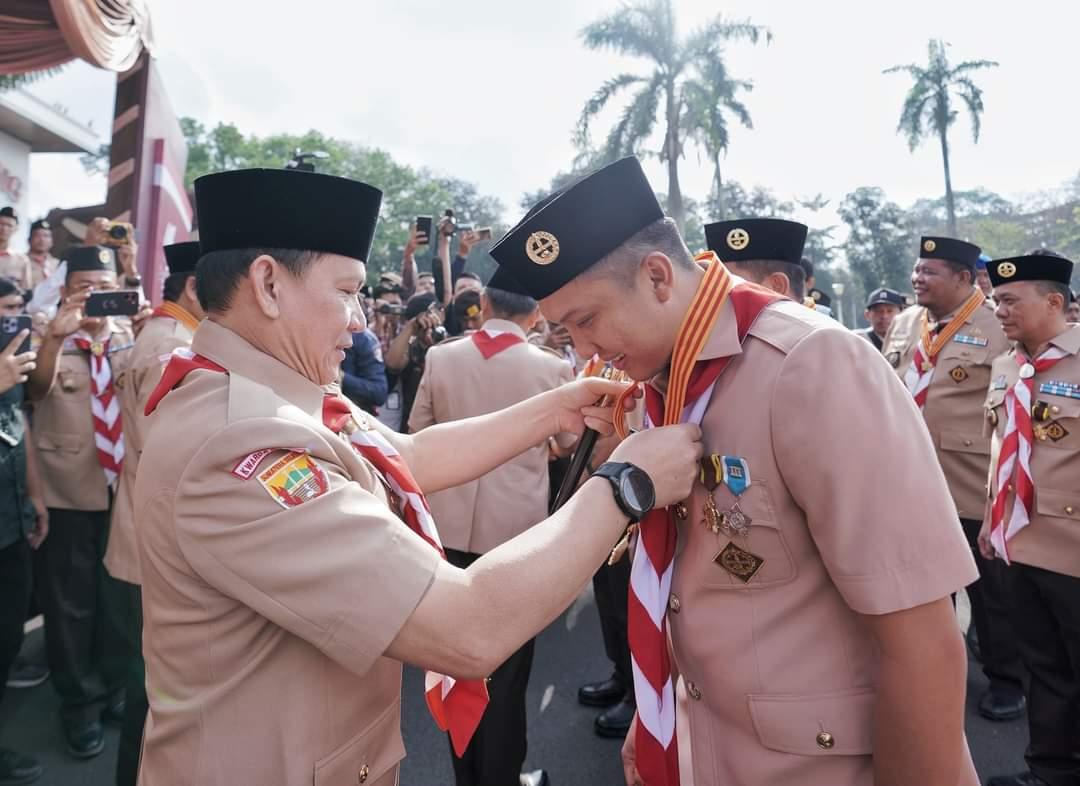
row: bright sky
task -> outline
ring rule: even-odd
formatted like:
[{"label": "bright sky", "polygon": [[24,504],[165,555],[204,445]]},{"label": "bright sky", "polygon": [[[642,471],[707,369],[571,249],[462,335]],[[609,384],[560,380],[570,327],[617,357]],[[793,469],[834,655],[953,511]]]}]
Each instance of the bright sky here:
[{"label": "bright sky", "polygon": [[[301,132],[310,129],[386,150],[399,159],[469,180],[506,203],[508,223],[518,219],[521,193],[541,188],[572,160],[571,132],[583,104],[603,80],[622,70],[647,72],[648,64],[585,49],[577,36],[584,25],[617,7],[613,0],[547,0],[525,3],[502,0],[460,0],[456,3],[307,0],[301,3],[261,0],[258,4],[205,0],[156,0],[153,7],[160,63],[175,110],[208,123],[233,122],[245,133]],[[1080,106],[1071,94],[1077,73],[1074,33],[1080,25],[1080,4],[1039,0],[1022,4],[929,0],[884,3],[861,0],[730,0],[675,0],[682,30],[689,30],[717,12],[769,26],[775,36],[771,45],[732,44],[727,55],[730,74],[756,83],[746,99],[755,129],[735,128],[724,174],[747,185],[765,185],[784,198],[824,193],[834,207],[847,192],[861,185],[877,185],[902,204],[943,192],[939,146],[931,140],[912,155],[895,129],[908,77],[880,73],[893,64],[925,61],[927,40],[937,36],[951,43],[952,59],[997,59],[1002,67],[976,75],[987,102],[981,141],[973,145],[967,116],[959,118],[952,136],[954,185],[959,191],[980,185],[1008,196],[1056,187],[1080,171]],[[103,132],[110,126],[114,77],[79,63],[32,89]],[[103,200],[105,179],[84,176],[75,156],[36,156],[31,175],[32,213]],[[681,167],[684,193],[703,198],[710,185],[711,165],[692,151]],[[666,191],[666,176],[655,161],[647,165],[654,187]],[[605,126],[615,121],[618,106],[603,117]]]}]

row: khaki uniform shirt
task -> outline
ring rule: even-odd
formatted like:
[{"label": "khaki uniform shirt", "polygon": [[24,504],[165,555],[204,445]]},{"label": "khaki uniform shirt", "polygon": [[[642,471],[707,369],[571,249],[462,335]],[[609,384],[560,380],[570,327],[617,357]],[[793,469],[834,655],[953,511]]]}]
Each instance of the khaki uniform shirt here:
[{"label": "khaki uniform shirt", "polygon": [[[150,419],[135,489],[144,611],[144,650],[149,706],[138,782],[143,786],[237,786],[241,784],[288,784],[393,786],[404,750],[400,732],[400,663],[382,656],[430,586],[440,556],[389,509],[382,480],[350,445],[322,425],[323,390],[221,325],[205,320],[195,333],[192,350],[227,368],[228,374],[198,369],[167,395]],[[287,505],[262,482],[265,474],[268,486],[309,492],[302,504]],[[293,471],[273,470],[288,450],[301,452]]]},{"label": "khaki uniform shirt", "polygon": [[[1072,324],[1051,343],[1069,354],[1051,368],[1033,377],[1032,403],[1044,402],[1048,405],[1047,420],[1032,419],[1035,434],[1030,461],[1031,473],[1035,488],[1034,510],[1030,512],[1030,523],[1008,542],[1009,557],[1013,561],[1080,578],[1080,325]],[[994,361],[992,380],[986,402],[989,429],[993,432],[989,493],[990,501],[997,493],[996,467],[1007,420],[1004,404],[1005,393],[1015,385],[1019,377],[1019,366],[1012,351]],[[1016,498],[1011,495],[1005,511],[1005,521],[1009,520]]]},{"label": "khaki uniform shirt", "polygon": [[[740,457],[748,462],[751,484],[737,501],[751,520],[748,534],[729,539],[703,525],[706,489],[698,482],[689,501],[689,519],[680,525],[668,619],[677,668],[686,684],[690,749],[693,783],[768,786],[871,786],[878,652],[859,616],[888,614],[938,600],[976,580],[976,568],[913,400],[872,345],[798,303],[783,301],[764,309],[740,348],[732,308],[724,308],[700,358],[736,356],[719,378],[701,425],[706,453]],[[714,561],[729,542],[765,561],[746,584]],[[722,483],[713,493],[718,508],[729,511],[737,499]],[[818,743],[821,733],[831,734],[832,747]],[[978,783],[972,767],[967,783]]]},{"label": "khaki uniform shirt", "polygon": [[22,290],[31,289],[35,284],[33,273],[33,266],[28,256],[19,252],[0,253],[0,276],[8,278],[15,282]]},{"label": "khaki uniform shirt", "polygon": [[33,258],[28,256],[30,264],[31,277],[30,288],[35,287],[54,273],[60,261],[55,257],[48,253],[41,264],[37,263]]},{"label": "khaki uniform shirt", "polygon": [[[428,352],[425,369],[410,416],[409,427],[414,432],[431,425],[492,413],[573,380],[573,368],[559,358],[528,343],[517,344],[486,360],[470,338],[466,337],[434,347]],[[429,495],[428,500],[444,547],[475,554],[486,553],[547,517],[549,492],[547,442],[535,446],[476,481]],[[483,327],[495,331],[510,332],[525,340],[525,333],[513,322],[490,319]]]},{"label": "khaki uniform shirt", "polygon": [[[104,511],[110,508],[110,491],[97,453],[92,410],[91,355],[75,346],[74,339],[69,337],[62,348],[55,381],[45,398],[34,403],[33,426],[32,431],[47,507],[86,511]],[[128,320],[110,320],[110,341],[108,356],[115,389],[118,380],[131,363],[134,339]],[[122,422],[122,429],[126,436],[127,426]]]},{"label": "khaki uniform shirt", "polygon": [[140,584],[133,496],[136,474],[145,439],[147,420],[144,414],[147,401],[158,383],[165,363],[174,349],[190,346],[194,334],[179,321],[165,316],[158,316],[148,320],[136,339],[129,367],[116,380],[124,427],[125,455],[111,518],[110,535],[104,561],[105,567],[114,578],[134,584]]},{"label": "khaki uniform shirt", "polygon": [[[964,326],[941,350],[927,393],[926,403],[922,413],[960,518],[978,520],[983,516],[990,447],[988,437],[984,434],[982,405],[990,380],[990,368],[995,358],[1008,350],[1008,343],[988,301],[970,316]],[[902,380],[911,365],[916,347],[921,337],[923,307],[913,307],[905,310],[895,318],[885,339],[883,353]]]}]

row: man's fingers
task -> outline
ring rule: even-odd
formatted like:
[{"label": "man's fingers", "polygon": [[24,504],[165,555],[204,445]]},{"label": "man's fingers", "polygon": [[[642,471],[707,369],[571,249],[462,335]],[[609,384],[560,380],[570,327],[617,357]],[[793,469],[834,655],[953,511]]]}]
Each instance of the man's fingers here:
[{"label": "man's fingers", "polygon": [[18,348],[29,334],[29,330],[23,329],[14,336],[0,354],[5,357],[12,357]]}]

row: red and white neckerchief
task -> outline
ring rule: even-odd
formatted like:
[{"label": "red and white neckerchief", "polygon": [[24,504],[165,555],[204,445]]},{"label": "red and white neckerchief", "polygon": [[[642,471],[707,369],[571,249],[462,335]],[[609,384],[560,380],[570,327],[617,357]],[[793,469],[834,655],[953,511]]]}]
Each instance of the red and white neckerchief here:
[{"label": "red and white neckerchief", "polygon": [[104,471],[109,487],[115,489],[124,459],[124,445],[120,404],[115,392],[114,382],[108,356],[110,340],[94,341],[82,336],[77,336],[72,339],[76,347],[90,354],[92,392],[91,403],[96,446],[99,462]]},{"label": "red and white neckerchief", "polygon": [[488,359],[511,347],[525,342],[521,337],[510,331],[501,331],[488,328],[483,328],[471,334],[471,339],[484,358]]},{"label": "red and white neckerchief", "polygon": [[[401,503],[401,517],[406,525],[445,559],[445,554],[427,502],[413,475],[391,443],[376,430],[364,428],[364,423],[355,419],[349,406],[342,398],[328,394],[324,399],[322,415],[324,424],[334,432],[347,435],[351,446],[374,467]],[[487,685],[481,680],[459,680],[429,671],[425,677],[425,690],[428,706],[439,728],[449,734],[456,754],[462,756],[478,726],[488,702]],[[163,372],[161,381],[148,400],[145,414],[150,415],[167,393],[180,384],[186,375],[196,369],[227,373],[226,368],[186,349],[177,349]]]},{"label": "red and white neckerchief", "polygon": [[[628,633],[638,713],[635,735],[637,769],[646,786],[678,786],[680,781],[675,723],[675,701],[672,681],[666,617],[672,579],[677,530],[674,512],[669,508],[650,511],[640,523],[632,566],[628,602]],[[732,276],[711,251],[696,258],[707,265],[706,272],[678,334],[671,364],[666,400],[650,385],[645,385],[647,414],[646,427],[690,422],[700,424],[709,403],[717,378],[733,357],[696,362],[729,295],[736,317],[740,343],[761,311],[781,296],[749,283],[734,284]]]},{"label": "red and white neckerchief", "polygon": [[943,325],[939,324],[934,330],[930,330],[928,311],[924,310],[921,319],[921,336],[914,353],[912,364],[904,374],[904,382],[920,409],[924,408],[940,351],[964,327],[969,317],[986,301],[982,291],[976,288],[954,317]]},{"label": "red and white neckerchief", "polygon": [[[1006,392],[1004,400],[1007,418],[996,469],[997,492],[992,503],[990,538],[995,551],[1009,564],[1007,543],[1029,524],[1034,504],[1035,487],[1030,468],[1030,460],[1034,439],[1031,410],[1035,375],[1046,371],[1069,354],[1056,347],[1050,347],[1031,363],[1017,348],[1015,355],[1016,362],[1020,365],[1019,379],[1013,387]],[[1015,502],[1007,522],[1005,512],[1010,492],[1015,492]]]},{"label": "red and white neckerchief", "polygon": [[[352,447],[376,469],[401,503],[401,516],[407,526],[446,559],[437,530],[426,499],[412,473],[392,444],[378,431],[355,419],[348,404],[339,396],[327,395],[324,401],[323,414],[324,424],[334,432],[346,434]],[[450,676],[427,671],[425,675],[425,694],[429,709],[439,728],[448,733],[458,758],[463,755],[479,724],[489,700],[484,680],[456,680]]]}]

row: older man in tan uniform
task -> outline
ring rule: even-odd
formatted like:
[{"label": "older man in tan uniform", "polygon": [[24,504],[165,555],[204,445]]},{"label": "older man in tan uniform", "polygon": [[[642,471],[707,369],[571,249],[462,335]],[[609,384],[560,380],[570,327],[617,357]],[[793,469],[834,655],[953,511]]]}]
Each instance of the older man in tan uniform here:
[{"label": "older man in tan uniform", "polygon": [[990,778],[990,786],[1074,786],[1080,782],[1080,485],[1080,326],[1065,322],[1073,263],[1045,251],[1026,256],[992,261],[987,266],[1001,323],[1014,349],[994,362],[986,406],[987,423],[994,437],[986,515],[979,539],[985,557],[1009,561],[1003,574],[1021,654],[1031,676],[1028,689],[1030,742],[1025,756],[1030,772]]},{"label": "older man in tan uniform", "polygon": [[98,755],[104,744],[98,709],[106,702],[105,719],[119,721],[123,711],[123,678],[115,584],[105,573],[102,563],[109,535],[110,511],[124,459],[124,424],[117,395],[117,383],[132,361],[133,335],[129,320],[120,318],[85,318],[83,305],[91,291],[116,288],[113,251],[98,245],[69,250],[63,305],[49,327],[38,352],[38,367],[29,375],[28,392],[34,403],[34,438],[50,516],[50,535],[41,549],[42,574],[38,582],[42,592],[48,661],[59,697],[69,753],[82,759]]},{"label": "older man in tan uniform", "polygon": [[990,688],[979,698],[979,712],[990,720],[1001,721],[1021,716],[1025,703],[1022,686],[1023,670],[1007,611],[1000,565],[982,559],[976,541],[982,520],[990,445],[983,431],[982,403],[990,380],[990,364],[1009,348],[990,304],[974,285],[975,268],[981,253],[976,245],[949,238],[923,237],[912,279],[918,305],[901,313],[893,320],[881,351],[907,385],[922,413],[981,577],[967,589],[975,641]]},{"label": "older man in tan uniform", "polygon": [[190,347],[194,332],[204,315],[195,292],[195,268],[200,255],[199,242],[189,241],[164,247],[169,274],[164,283],[163,301],[144,324],[134,344],[130,365],[117,379],[122,418],[125,425],[125,457],[112,515],[109,539],[104,561],[105,567],[119,585],[126,660],[126,700],[117,761],[116,786],[136,786],[143,725],[148,709],[145,688],[145,671],[142,655],[142,611],[138,551],[133,495],[139,462],[145,440],[147,419],[144,413],[149,397],[157,385],[166,362],[174,350]]},{"label": "older man in tan uniform", "polygon": [[[408,424],[413,433],[433,425],[491,413],[573,381],[572,367],[557,356],[527,343],[526,336],[540,316],[537,302],[530,297],[489,288],[481,295],[482,327],[471,335],[445,342],[430,349]],[[532,446],[516,458],[475,481],[431,495],[429,501],[450,563],[465,569],[483,555],[546,518],[549,493],[547,442]],[[488,683],[491,700],[478,731],[462,757],[452,757],[457,786],[516,786],[526,756],[527,740],[525,697],[533,658],[534,642],[532,638],[494,671]],[[543,774],[531,773],[527,777],[543,783]]]},{"label": "older man in tan uniform", "polygon": [[411,436],[391,433],[323,387],[336,380],[345,349],[364,324],[359,295],[382,196],[363,183],[300,171],[246,170],[206,176],[195,183],[203,255],[197,270],[198,294],[209,317],[196,331],[190,356],[174,355],[147,407],[152,414],[134,493],[144,608],[144,648],[150,704],[140,768],[142,786],[234,786],[241,783],[394,785],[403,753],[399,722],[401,661],[429,669],[428,701],[437,719],[463,750],[485,701],[481,680],[569,604],[634,516],[645,515],[651,483],[657,504],[668,504],[689,490],[700,453],[696,428],[680,427],[639,435],[620,445],[614,457],[630,465],[625,489],[599,479],[586,483],[568,507],[461,570],[444,561],[423,494],[471,481],[553,434],[589,427],[610,431],[610,411],[593,406],[597,398],[623,389],[599,379],[573,383],[492,415],[434,426]]},{"label": "older man in tan uniform", "polygon": [[[631,580],[630,635],[637,684],[638,722],[623,748],[627,783],[668,786],[678,783],[837,786],[977,783],[963,736],[964,652],[948,595],[973,580],[976,572],[930,444],[909,396],[870,344],[804,307],[732,276],[714,257],[706,270],[695,265],[672,221],[665,219],[636,159],[623,159],[541,203],[490,252],[501,265],[491,285],[518,286],[541,300],[544,313],[569,328],[580,351],[598,354],[635,378],[652,380],[646,394],[650,423],[701,419],[707,457],[690,499],[672,508],[667,521],[678,534],[676,548],[651,528],[665,521],[649,514],[635,548]],[[733,226],[724,241],[742,250],[760,243],[768,258],[797,258],[798,252],[759,227],[760,233]],[[675,670],[686,683],[688,727],[675,734],[675,708],[664,660],[665,633],[671,636]],[[615,250],[603,252],[590,239],[598,226],[634,222],[639,230]],[[663,395],[686,402],[665,414]],[[823,445],[819,433],[848,435]],[[882,457],[877,447],[882,439],[893,449]],[[909,467],[927,467],[916,479]]]}]

